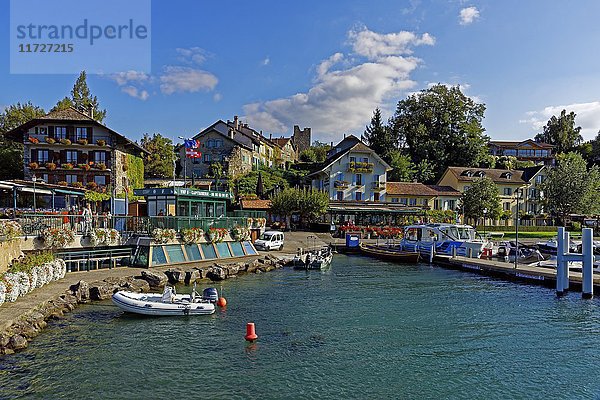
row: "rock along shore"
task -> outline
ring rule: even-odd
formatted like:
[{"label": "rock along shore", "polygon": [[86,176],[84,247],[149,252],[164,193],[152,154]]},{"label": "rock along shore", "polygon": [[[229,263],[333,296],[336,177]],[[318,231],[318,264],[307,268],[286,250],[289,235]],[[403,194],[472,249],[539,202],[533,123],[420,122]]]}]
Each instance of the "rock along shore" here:
[{"label": "rock along shore", "polygon": [[191,285],[195,282],[218,281],[236,277],[248,273],[264,273],[283,267],[287,260],[270,254],[251,261],[243,261],[225,264],[217,263],[207,266],[185,268],[171,268],[164,271],[151,269],[143,270],[139,276],[109,277],[89,283],[81,280],[71,286],[63,293],[41,302],[22,314],[9,326],[0,331],[0,355],[12,354],[27,347],[29,342],[40,333],[47,325],[49,321],[62,318],[64,314],[72,311],[80,304],[109,299],[115,291],[124,290],[139,292],[147,292],[153,290],[160,290],[166,283]]}]

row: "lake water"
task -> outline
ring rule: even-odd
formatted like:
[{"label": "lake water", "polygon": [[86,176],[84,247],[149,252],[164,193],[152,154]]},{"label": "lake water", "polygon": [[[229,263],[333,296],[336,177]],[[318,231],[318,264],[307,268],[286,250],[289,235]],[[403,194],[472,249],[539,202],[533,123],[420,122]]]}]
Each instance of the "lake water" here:
[{"label": "lake water", "polygon": [[[407,266],[336,254],[329,272],[281,270],[259,275],[249,275],[222,283],[228,307],[210,316],[171,318],[147,318],[125,314],[108,302],[80,307],[62,321],[53,323],[24,352],[0,359],[0,398],[173,399],[225,398],[230,399],[310,398],[319,399],[350,398],[372,399],[393,398],[419,399],[423,398],[512,399],[600,398],[600,301],[582,301],[578,292],[559,299],[549,289],[504,282],[462,272],[421,265]],[[255,321],[259,340],[252,345],[244,342],[245,323]]]}]

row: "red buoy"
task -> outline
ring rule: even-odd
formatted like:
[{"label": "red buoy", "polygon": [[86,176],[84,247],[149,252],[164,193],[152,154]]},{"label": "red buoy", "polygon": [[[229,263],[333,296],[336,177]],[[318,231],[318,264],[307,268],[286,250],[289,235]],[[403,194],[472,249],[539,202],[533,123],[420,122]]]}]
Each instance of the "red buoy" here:
[{"label": "red buoy", "polygon": [[218,305],[216,306],[222,307],[220,308],[226,307],[227,303],[226,299],[223,297],[219,297],[216,304]]},{"label": "red buoy", "polygon": [[258,337],[255,331],[255,324],[250,322],[248,324],[247,322],[246,331],[245,340],[250,342],[254,341],[258,339]]}]

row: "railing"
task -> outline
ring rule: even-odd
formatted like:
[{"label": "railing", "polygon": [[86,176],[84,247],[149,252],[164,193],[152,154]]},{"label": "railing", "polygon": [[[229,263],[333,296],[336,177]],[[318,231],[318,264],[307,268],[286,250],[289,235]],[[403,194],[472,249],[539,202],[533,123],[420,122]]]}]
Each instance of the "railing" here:
[{"label": "railing", "polygon": [[39,236],[44,229],[51,228],[65,228],[73,230],[77,234],[82,234],[87,230],[97,228],[113,228],[123,234],[139,234],[150,235],[154,229],[159,228],[164,229],[169,228],[178,231],[187,228],[200,228],[207,232],[211,227],[231,229],[237,225],[247,227],[248,217],[197,217],[175,216],[117,216],[95,215],[87,222],[82,215],[63,215],[25,214],[16,219],[21,225],[24,236]]},{"label": "railing", "polygon": [[384,182],[383,182],[376,181],[372,182],[372,189],[375,191],[382,191],[386,189],[386,183]]},{"label": "railing", "polygon": [[340,189],[347,189],[349,186],[349,182],[347,181],[336,180],[335,182],[334,180],[334,187]]},{"label": "railing", "polygon": [[368,173],[373,172],[374,167],[374,163],[368,162],[367,162],[352,161],[348,163],[347,172]]}]

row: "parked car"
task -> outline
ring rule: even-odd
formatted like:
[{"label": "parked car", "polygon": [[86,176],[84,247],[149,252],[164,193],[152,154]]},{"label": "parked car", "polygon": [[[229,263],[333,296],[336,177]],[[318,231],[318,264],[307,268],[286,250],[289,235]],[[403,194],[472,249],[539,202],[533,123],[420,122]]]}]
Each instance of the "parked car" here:
[{"label": "parked car", "polygon": [[284,245],[284,236],[283,232],[270,230],[271,231],[266,231],[255,241],[254,245],[257,249],[272,250],[282,250]]}]

